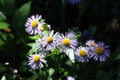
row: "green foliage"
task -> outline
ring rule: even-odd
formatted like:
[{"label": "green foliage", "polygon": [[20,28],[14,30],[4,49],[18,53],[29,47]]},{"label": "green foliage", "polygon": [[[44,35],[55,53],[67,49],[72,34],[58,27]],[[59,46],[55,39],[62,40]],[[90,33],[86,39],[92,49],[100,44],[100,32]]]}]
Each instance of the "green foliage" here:
[{"label": "green foliage", "polygon": [[1,12],[0,13],[0,21],[5,21],[6,20],[6,16]]},{"label": "green foliage", "polygon": [[29,15],[30,11],[31,1],[28,2],[22,6],[21,7],[19,10],[19,13],[24,17]]},{"label": "green foliage", "polygon": [[40,45],[37,43],[28,43],[27,45],[31,47],[32,47],[27,54],[29,55],[36,52],[37,51],[37,47]]},{"label": "green foliage", "polygon": [[8,23],[4,22],[0,22],[0,29],[4,29],[8,27],[10,25]]},{"label": "green foliage", "polygon": [[24,26],[27,16],[28,17],[30,13],[30,11],[31,1],[28,2],[23,5],[18,9],[16,9],[14,14],[12,18],[12,21],[13,25],[19,29],[22,27],[23,30]]},{"label": "green foliage", "polygon": [[0,9],[4,14],[9,15],[13,14],[15,7],[15,0],[0,0]]},{"label": "green foliage", "polygon": [[50,77],[54,74],[55,70],[52,68],[48,69],[49,78]]},{"label": "green foliage", "polygon": [[40,38],[40,35],[37,35],[33,36],[29,36],[28,38],[32,40],[36,40],[36,39]]}]

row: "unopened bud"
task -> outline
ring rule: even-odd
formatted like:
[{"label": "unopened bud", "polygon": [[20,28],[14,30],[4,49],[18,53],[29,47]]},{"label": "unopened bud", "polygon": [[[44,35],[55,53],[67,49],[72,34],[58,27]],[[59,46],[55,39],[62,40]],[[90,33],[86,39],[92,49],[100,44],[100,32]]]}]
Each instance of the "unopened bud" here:
[{"label": "unopened bud", "polygon": [[14,74],[17,74],[18,72],[17,68],[16,70],[15,68],[13,71]]},{"label": "unopened bud", "polygon": [[5,65],[8,66],[9,66],[9,62],[5,62]]}]

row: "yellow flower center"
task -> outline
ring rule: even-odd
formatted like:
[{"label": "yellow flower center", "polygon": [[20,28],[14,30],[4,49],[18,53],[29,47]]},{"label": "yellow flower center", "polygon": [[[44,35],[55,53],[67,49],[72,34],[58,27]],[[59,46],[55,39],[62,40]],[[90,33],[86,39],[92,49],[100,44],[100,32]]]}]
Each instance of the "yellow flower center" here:
[{"label": "yellow flower center", "polygon": [[43,24],[39,26],[39,28],[42,32],[44,29],[44,25]]},{"label": "yellow flower center", "polygon": [[102,47],[97,47],[95,50],[96,53],[98,54],[102,54],[104,50],[104,48]]},{"label": "yellow flower center", "polygon": [[96,43],[92,42],[91,41],[90,46],[95,46],[95,44]]},{"label": "yellow flower center", "polygon": [[31,25],[33,28],[37,27],[38,23],[38,21],[33,21],[32,20]]},{"label": "yellow flower center", "polygon": [[38,62],[40,59],[40,55],[36,54],[33,56],[33,58],[34,62]]},{"label": "yellow flower center", "polygon": [[70,39],[66,38],[65,37],[62,41],[62,45],[67,46],[69,46],[71,42]]},{"label": "yellow flower center", "polygon": [[79,55],[83,57],[86,56],[86,51],[84,50],[80,50],[79,53]]},{"label": "yellow flower center", "polygon": [[47,37],[46,41],[49,43],[52,43],[53,39],[53,38],[54,37],[51,36]]}]

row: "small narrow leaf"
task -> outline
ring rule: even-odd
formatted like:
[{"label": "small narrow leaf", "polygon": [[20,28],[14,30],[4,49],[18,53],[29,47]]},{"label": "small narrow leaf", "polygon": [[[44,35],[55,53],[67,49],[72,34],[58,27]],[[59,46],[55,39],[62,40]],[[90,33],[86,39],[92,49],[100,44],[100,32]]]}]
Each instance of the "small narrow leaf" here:
[{"label": "small narrow leaf", "polygon": [[4,76],[2,76],[1,80],[6,80],[6,77]]},{"label": "small narrow leaf", "polygon": [[35,47],[39,44],[37,43],[28,43],[27,46],[34,47]]},{"label": "small narrow leaf", "polygon": [[6,16],[1,12],[0,13],[0,21],[5,21],[6,20]]},{"label": "small narrow leaf", "polygon": [[40,38],[40,35],[37,35],[33,36],[29,36],[28,38],[32,40],[36,40],[36,39]]},{"label": "small narrow leaf", "polygon": [[74,38],[77,38],[81,37],[81,33],[78,33],[77,36],[76,34]]}]

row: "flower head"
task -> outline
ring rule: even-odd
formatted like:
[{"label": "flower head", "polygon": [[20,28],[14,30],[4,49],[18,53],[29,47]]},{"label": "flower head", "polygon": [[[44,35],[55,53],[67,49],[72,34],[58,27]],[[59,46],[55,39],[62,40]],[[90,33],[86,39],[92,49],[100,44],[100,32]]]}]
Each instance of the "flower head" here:
[{"label": "flower head", "polygon": [[99,42],[97,45],[92,48],[91,56],[96,60],[100,61],[101,62],[106,60],[106,57],[109,57],[110,53],[110,50],[107,48],[110,46],[106,46],[103,42]]},{"label": "flower head", "polygon": [[60,46],[62,46],[62,49],[66,50],[70,48],[75,49],[76,48],[78,43],[77,41],[78,40],[74,38],[75,34],[71,32],[69,32],[65,34],[65,37],[63,34],[58,36],[57,40],[57,44]]},{"label": "flower head", "polygon": [[94,40],[88,40],[85,44],[90,47],[94,47],[96,44]]},{"label": "flower head", "polygon": [[88,62],[91,57],[90,58],[89,49],[88,47],[83,47],[81,46],[79,47],[78,48],[75,52],[75,56],[76,60],[78,60],[80,62]]},{"label": "flower head", "polygon": [[80,0],[67,0],[68,2],[69,3],[74,5],[80,3],[82,1]]},{"label": "flower head", "polygon": [[47,61],[43,59],[45,57],[41,54],[32,54],[31,56],[30,54],[28,61],[28,66],[29,64],[31,68],[36,69],[43,68],[43,64],[41,63],[46,63]]},{"label": "flower head", "polygon": [[66,80],[75,80],[75,78],[70,76],[69,77],[68,75]]},{"label": "flower head", "polygon": [[37,43],[38,41],[41,45],[43,47],[47,50],[51,50],[56,48],[57,46],[56,38],[57,38],[58,33],[55,33],[54,35],[54,31],[52,31],[48,33],[47,32],[43,33],[42,38],[37,40]]},{"label": "flower head", "polygon": [[50,30],[51,29],[50,25],[46,25],[48,24],[41,22],[38,24],[37,31],[38,29],[38,34],[40,34],[41,35],[43,31],[47,30],[48,28]]},{"label": "flower head", "polygon": [[39,20],[41,19],[41,15],[32,15],[32,16],[28,18],[26,24],[25,25],[26,29],[25,29],[28,33],[32,35],[32,34],[36,34],[37,32],[37,28],[39,24]]}]

